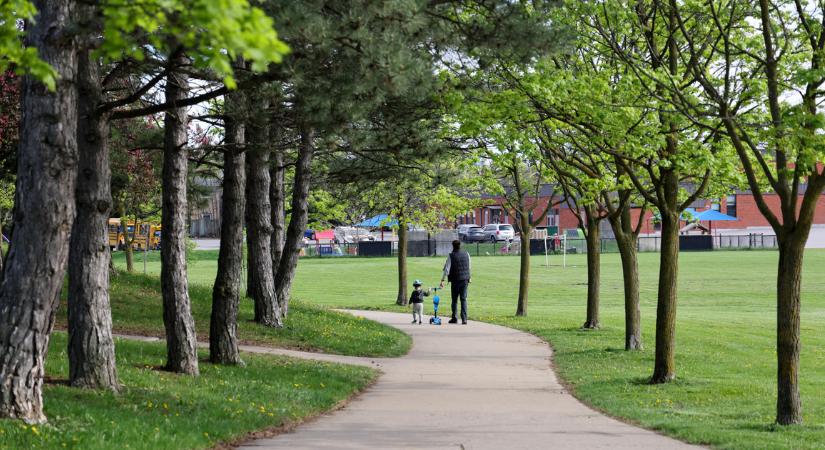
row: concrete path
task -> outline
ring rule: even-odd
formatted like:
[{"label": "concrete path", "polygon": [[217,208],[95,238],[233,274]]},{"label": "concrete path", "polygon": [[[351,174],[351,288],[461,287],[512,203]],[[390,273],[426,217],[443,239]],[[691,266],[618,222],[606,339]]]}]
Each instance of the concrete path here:
[{"label": "concrete path", "polygon": [[243,350],[321,359],[339,362],[371,365],[385,372],[375,385],[344,408],[297,427],[291,432],[271,438],[251,441],[240,447],[246,449],[523,449],[666,449],[695,448],[664,436],[611,419],[581,404],[560,385],[550,365],[552,354],[548,345],[532,335],[504,327],[470,321],[470,325],[412,325],[408,314],[359,311],[353,313],[399,328],[413,337],[414,343],[411,353],[401,358],[387,359],[343,357],[250,347]]},{"label": "concrete path", "polygon": [[220,239],[212,238],[196,238],[192,240],[195,244],[197,250],[216,250],[220,248]]}]

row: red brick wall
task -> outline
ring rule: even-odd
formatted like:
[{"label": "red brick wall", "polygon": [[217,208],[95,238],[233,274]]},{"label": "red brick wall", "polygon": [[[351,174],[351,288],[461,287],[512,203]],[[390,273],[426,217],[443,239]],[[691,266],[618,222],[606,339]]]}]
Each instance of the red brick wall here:
[{"label": "red brick wall", "polygon": [[[734,221],[720,221],[712,223],[713,229],[743,229],[749,227],[766,226],[770,226],[767,221],[759,210],[754,197],[750,194],[736,194],[736,217],[740,220]],[[825,196],[820,196],[817,203],[817,207],[814,219],[814,224],[825,224]],[[780,217],[780,204],[779,197],[775,194],[764,194],[765,201],[773,213]],[[721,204],[721,212],[726,214],[726,199],[722,199]],[[800,194],[798,203],[801,204],[802,197]]]},{"label": "red brick wall", "polygon": [[[758,208],[754,198],[751,194],[736,194],[737,209],[736,213],[737,221],[717,221],[712,224],[713,229],[744,229],[750,227],[770,226]],[[565,202],[556,206],[559,210],[559,228],[562,230],[570,228],[578,228],[578,221]],[[814,219],[814,224],[825,224],[825,196],[820,196]],[[652,211],[646,211],[641,233],[646,234],[655,233]],[[773,212],[779,215],[779,200],[776,194],[766,194],[765,199]],[[489,210],[486,217],[482,217],[483,208],[477,208],[475,222],[481,226],[490,222]],[[546,206],[549,199],[541,198],[534,210],[534,215],[540,214]],[[631,218],[635,227],[639,216],[640,210],[634,207],[631,211]],[[721,198],[720,203],[720,212],[727,214],[727,205],[726,198]],[[503,199],[496,198],[488,200],[488,205],[504,205]],[[713,200],[703,200],[704,206],[696,209],[700,211],[711,208]],[[513,212],[509,212],[503,222],[512,224],[514,220]],[[546,225],[547,221],[543,221],[542,226]]]}]

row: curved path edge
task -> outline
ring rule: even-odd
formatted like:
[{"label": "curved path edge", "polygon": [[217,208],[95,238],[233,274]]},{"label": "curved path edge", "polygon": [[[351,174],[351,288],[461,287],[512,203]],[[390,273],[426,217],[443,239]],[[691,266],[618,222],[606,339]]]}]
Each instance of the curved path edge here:
[{"label": "curved path edge", "polygon": [[[373,311],[346,311],[353,314],[395,327],[412,336],[414,345],[407,355],[397,358],[351,357],[247,345],[241,346],[242,351],[288,356],[378,368],[383,372],[374,384],[343,407],[271,438],[253,440],[240,445],[244,449],[402,449],[599,449],[677,449],[700,448],[612,418],[589,407],[571,395],[559,381],[552,367],[552,347],[535,335],[505,327],[474,321],[467,325],[447,325],[437,326],[410,324],[408,314]],[[145,340],[154,340],[158,338],[136,337]]]}]

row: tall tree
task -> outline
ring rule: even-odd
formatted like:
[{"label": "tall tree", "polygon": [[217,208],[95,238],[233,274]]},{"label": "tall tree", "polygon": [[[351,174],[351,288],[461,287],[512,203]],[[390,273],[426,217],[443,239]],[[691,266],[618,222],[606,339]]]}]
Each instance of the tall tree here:
[{"label": "tall tree", "polygon": [[[77,14],[75,2],[67,0],[37,1],[37,20],[27,30],[26,47],[36,49],[41,58],[54,69],[56,83],[44,83],[31,76],[25,78],[23,89],[23,120],[20,137],[14,223],[15,228],[0,296],[0,416],[18,418],[31,422],[44,422],[41,388],[44,376],[44,363],[68,256],[69,235],[76,211],[74,205],[77,164],[77,93],[74,83],[78,65],[76,43],[72,31],[72,19]],[[67,39],[53,39],[55,35],[67,36]],[[11,18],[0,22],[6,26]],[[0,40],[0,46],[9,44]]]},{"label": "tall tree", "polygon": [[[638,83],[610,53],[600,50],[576,13],[578,4],[572,4],[552,15],[552,21],[565,28],[577,31],[576,36],[560,54],[536,60],[529,71],[501,64],[497,73],[516,94],[513,102],[526,103],[536,117],[529,123],[534,129],[534,138],[548,164],[553,167],[560,181],[572,184],[577,195],[570,198],[595,206],[599,217],[607,216],[617,240],[622,262],[625,291],[625,349],[631,350],[641,349],[638,272],[636,248],[638,235],[645,217],[646,204],[634,193],[635,187],[626,174],[627,170],[617,159],[616,153],[632,154],[632,149],[656,145],[658,131],[648,117],[656,111],[640,99]],[[586,322],[591,323],[598,297],[597,275],[589,267],[588,292],[590,317]],[[631,157],[622,162],[640,176],[638,180],[647,186],[649,181]],[[631,203],[641,205],[638,221],[631,223]],[[585,219],[580,226],[587,229]]]},{"label": "tall tree", "polygon": [[566,201],[573,212],[585,236],[587,265],[587,298],[586,319],[582,326],[583,329],[597,329],[601,328],[600,317],[600,288],[601,232],[600,226],[602,221],[607,218],[606,211],[594,202],[590,201],[586,198],[582,189],[576,185],[576,181],[563,176],[558,176],[559,182],[563,187]]},{"label": "tall tree", "polygon": [[280,306],[280,314],[285,317],[288,313],[291,287],[298,261],[301,240],[308,221],[308,200],[310,186],[312,161],[315,154],[315,131],[310,125],[304,125],[299,128],[300,132],[300,146],[296,163],[292,195],[290,220],[288,225],[284,247],[274,282],[275,286],[275,294]]},{"label": "tall tree", "polygon": [[[16,69],[31,74],[24,87],[23,125],[19,151],[15,224],[27,223],[14,236],[0,296],[0,373],[4,382],[0,385],[0,415],[35,422],[44,421],[41,393],[44,360],[68,253],[69,236],[76,213],[74,202],[77,164],[77,91],[74,78],[78,68],[78,45],[98,40],[103,54],[114,60],[124,53],[139,58],[147,47],[162,49],[168,33],[154,33],[160,28],[168,32],[174,28],[168,20],[184,18],[180,23],[205,27],[209,33],[181,33],[185,41],[198,50],[196,63],[226,73],[227,59],[252,50],[258,68],[279,57],[286,47],[276,37],[270,20],[243,0],[222,3],[204,2],[198,7],[177,2],[143,2],[127,5],[101,5],[95,12],[104,18],[103,32],[76,24],[79,5],[72,1],[35,2],[36,11],[28,1],[17,0],[0,5],[3,57],[0,62],[3,67],[10,61],[17,64]],[[113,118],[134,117],[166,110],[168,104],[111,113]],[[19,46],[17,20],[32,18],[37,11],[37,16],[28,30],[25,45]],[[139,99],[145,91],[129,97],[114,107],[124,106]],[[86,130],[100,130],[97,124],[83,124]],[[184,100],[192,104],[204,97],[196,96]],[[101,193],[98,186],[83,191]],[[137,34],[150,42],[133,40]],[[15,241],[24,251],[14,251]],[[100,301],[86,304],[103,305]],[[227,75],[226,83],[234,81]],[[90,39],[102,35],[105,39]],[[87,118],[104,116],[91,114]]]},{"label": "tall tree", "polygon": [[529,244],[532,231],[543,222],[553,207],[563,201],[564,197],[554,199],[551,195],[549,200],[542,205],[542,192],[553,179],[553,172],[543,158],[531,125],[539,119],[528,103],[494,71],[478,75],[475,81],[476,88],[456,93],[459,99],[452,101],[463,106],[455,108],[457,119],[460,123],[459,133],[475,141],[474,147],[482,160],[486,161],[487,178],[490,182],[488,189],[504,198],[507,208],[513,213],[521,243],[519,290],[516,312],[516,316],[526,316],[528,311],[530,276],[530,259]]},{"label": "tall tree", "polygon": [[[108,146],[108,122],[97,108],[103,99],[99,66],[90,48],[80,50],[77,77],[77,85],[79,98],[77,134],[79,161],[76,195],[77,216],[72,229],[69,256],[68,327],[69,376],[71,385],[90,388],[119,389],[115,361],[111,311],[109,301],[109,267],[111,255],[108,243],[108,220],[112,206]],[[82,24],[94,28],[95,7],[82,6]]]},{"label": "tall tree", "polygon": [[281,148],[275,148],[272,153],[271,157],[270,178],[270,186],[271,222],[273,231],[271,241],[273,280],[275,279],[280,262],[283,254],[285,242],[285,223],[286,219],[285,210],[286,201],[285,180],[286,169],[285,164],[285,150]]},{"label": "tall tree", "polygon": [[[724,161],[718,155],[726,148],[720,143],[717,129],[701,127],[667,107],[675,91],[662,88],[662,84],[647,77],[638,78],[640,98],[637,103],[657,112],[652,125],[658,128],[659,142],[652,142],[648,148],[640,149],[635,146],[625,146],[622,152],[616,154],[617,161],[644,199],[658,210],[661,218],[661,246],[657,304],[656,343],[654,367],[651,383],[667,383],[676,377],[675,354],[675,339],[680,218],[683,211],[706,191],[717,161]],[[661,8],[659,2],[639,4],[629,10],[620,2],[612,2],[604,8],[585,5],[581,20],[602,54],[614,54],[635,74],[636,70],[650,72],[676,83],[679,90],[689,89],[693,82],[685,61],[679,57],[679,47],[683,44],[677,34],[678,25],[672,12]],[[632,23],[637,23],[639,28],[628,27]],[[639,171],[648,179],[645,183]]]},{"label": "tall tree", "polygon": [[[272,245],[273,232],[272,219],[273,210],[270,201],[271,182],[270,175],[270,166],[269,127],[266,122],[252,118],[250,122],[250,143],[246,162],[247,182],[246,208],[247,241],[249,257],[248,274],[248,294],[254,301],[254,320],[263,325],[277,327],[282,326],[281,315],[282,311],[277,294],[273,268]],[[254,110],[266,110],[267,105],[258,101]]]},{"label": "tall tree", "polygon": [[[530,241],[533,230],[544,222],[549,212],[563,200],[554,198],[554,191],[548,196],[543,190],[548,186],[551,179],[549,170],[533,152],[535,148],[528,150],[529,146],[522,147],[522,151],[515,150],[519,144],[509,145],[497,152],[486,152],[491,164],[493,175],[498,181],[493,191],[504,197],[505,203],[515,219],[520,242],[520,257],[519,288],[516,312],[516,316],[527,316],[528,310],[530,279]],[[541,198],[547,198],[546,203],[541,205]]]},{"label": "tall tree", "polygon": [[[551,165],[582,228],[586,229],[588,241],[588,310],[584,328],[598,325],[599,286],[598,253],[600,249],[598,223],[606,218],[610,222],[622,260],[625,306],[625,350],[638,350],[642,349],[639,303],[639,286],[637,252],[637,238],[645,217],[646,205],[642,204],[637,221],[631,223],[631,201],[637,200],[622,167],[611,162],[616,160],[603,146],[610,148],[612,140],[605,138],[609,131],[618,130],[624,140],[633,128],[624,131],[618,124],[627,123],[626,117],[620,116],[618,121],[606,120],[603,113],[600,128],[594,129],[577,125],[594,123],[587,114],[570,115],[565,123],[551,118],[536,126],[539,145]],[[547,112],[534,95],[531,100],[539,109],[539,114],[543,116]],[[562,112],[555,110],[548,118]],[[573,116],[582,121],[572,120]]]},{"label": "tall tree", "polygon": [[[394,98],[437,96],[435,76],[439,66],[464,71],[466,59],[456,60],[456,55],[467,55],[475,64],[493,55],[516,59],[528,59],[548,41],[548,27],[543,15],[550,2],[500,2],[480,1],[381,3],[359,0],[340,2],[314,0],[309,2],[268,2],[265,7],[280,25],[285,40],[296,52],[282,65],[289,76],[282,79],[288,90],[281,105],[289,114],[292,129],[279,135],[290,134],[300,141],[294,180],[306,183],[314,173],[310,164],[303,173],[300,165],[338,147],[335,137],[349,127],[363,126],[366,116]],[[286,309],[303,230],[300,226],[307,199],[299,197],[311,190],[297,184],[293,188],[292,210],[283,253],[277,272],[276,283],[279,300]],[[357,158],[376,158],[369,150],[351,154]],[[319,146],[310,153],[308,145]]]},{"label": "tall tree", "polygon": [[[164,124],[164,142],[161,255],[162,263],[161,280],[163,299],[163,317],[166,331],[167,351],[166,370],[192,375],[198,375],[197,344],[189,295],[186,265],[186,229],[187,197],[186,192],[188,156],[187,147],[187,129],[188,119],[186,107],[177,107],[165,113]],[[188,64],[188,59],[179,46],[169,60],[170,67],[165,89],[166,101],[174,103],[187,97],[188,88],[188,78],[180,69]]]},{"label": "tall tree", "polygon": [[244,221],[246,177],[245,164],[245,131],[242,113],[235,110],[239,93],[230,93],[226,98],[227,110],[224,117],[224,152],[222,195],[221,236],[218,260],[218,269],[213,289],[209,339],[210,361],[219,364],[241,364],[237,338],[237,320],[240,298],[240,290],[243,253],[243,225]]},{"label": "tall tree", "polygon": [[[804,250],[818,202],[825,188],[825,157],[823,153],[822,86],[825,82],[823,54],[825,50],[825,9],[821,3],[805,1],[753,2],[731,0],[683,5],[674,1],[652,2],[654,6],[667,14],[682,45],[677,48],[679,57],[686,61],[686,73],[695,80],[695,91],[675,93],[671,83],[661,83],[671,104],[683,115],[695,121],[712,117],[711,127],[720,127],[735,151],[758,208],[776,234],[779,248],[776,295],[777,307],[777,388],[776,423],[783,425],[802,423],[802,412],[798,381],[800,366],[800,292]],[[777,195],[779,206],[772,206],[765,197],[770,193]]]},{"label": "tall tree", "polygon": [[[162,55],[164,71],[154,79],[166,79],[164,103],[115,112],[112,117],[132,117],[165,111],[164,133],[162,258],[161,278],[164,303],[164,321],[167,337],[167,369],[193,375],[198,373],[195,336],[187,285],[185,252],[187,199],[187,106],[214,98],[237,86],[230,63],[241,56],[248,61],[253,71],[264,71],[270,63],[279,61],[288,49],[277,37],[270,18],[244,0],[217,3],[200,0],[194,4],[188,3],[147,1],[130,7],[110,8],[106,10],[107,38],[103,45],[104,52],[111,57],[125,55],[140,56],[147,42],[135,42],[130,38],[135,30],[152,28],[163,32],[147,34],[148,43]],[[189,86],[187,75],[194,70],[209,70],[223,77],[224,86],[196,96],[188,96]],[[204,33],[192,31],[196,27],[209,31]]]}]

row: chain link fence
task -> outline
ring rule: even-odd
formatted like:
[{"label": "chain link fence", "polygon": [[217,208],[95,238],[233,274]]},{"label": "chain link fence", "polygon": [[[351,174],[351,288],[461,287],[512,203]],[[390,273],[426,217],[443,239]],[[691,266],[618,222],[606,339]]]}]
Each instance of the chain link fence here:
[{"label": "chain link fence", "polygon": [[[682,250],[731,250],[778,249],[776,235],[756,233],[731,235],[690,235],[680,236],[680,246]],[[386,240],[349,243],[306,243],[300,250],[300,257],[383,257],[396,256],[398,251],[398,240]],[[429,235],[425,232],[411,232],[407,253],[409,257],[445,256],[452,251],[452,242],[458,235],[452,230]],[[565,251],[569,254],[587,253],[587,241],[583,238],[558,239],[550,237],[546,239],[532,239],[528,248],[532,255],[550,254],[560,254]],[[507,241],[462,242],[462,247],[472,256],[516,256],[521,254],[522,246],[519,239]],[[661,247],[661,236],[639,236],[636,249],[640,252],[659,252]],[[602,238],[600,242],[602,253],[618,253],[618,246],[615,238]]]}]

